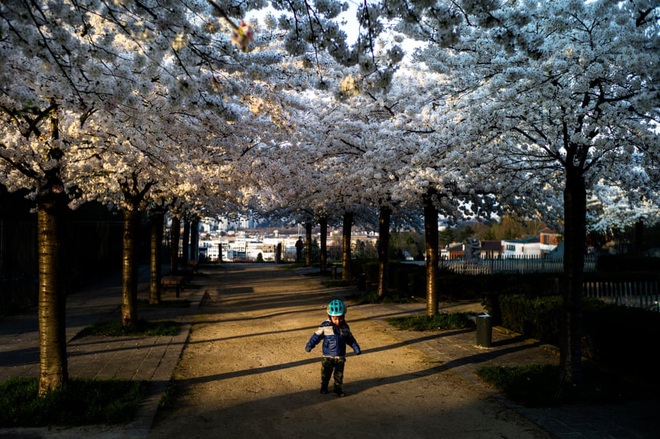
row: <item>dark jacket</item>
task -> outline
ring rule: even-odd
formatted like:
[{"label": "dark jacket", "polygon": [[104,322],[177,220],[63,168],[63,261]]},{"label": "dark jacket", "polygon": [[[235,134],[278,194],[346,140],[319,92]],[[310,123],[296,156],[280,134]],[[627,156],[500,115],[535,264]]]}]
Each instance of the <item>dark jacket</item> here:
[{"label": "dark jacket", "polygon": [[344,358],[346,354],[346,346],[350,345],[356,355],[360,354],[361,350],[357,342],[353,336],[348,325],[344,321],[338,327],[329,320],[325,320],[318,328],[311,337],[306,345],[305,350],[309,352],[323,339],[322,351],[324,357]]}]

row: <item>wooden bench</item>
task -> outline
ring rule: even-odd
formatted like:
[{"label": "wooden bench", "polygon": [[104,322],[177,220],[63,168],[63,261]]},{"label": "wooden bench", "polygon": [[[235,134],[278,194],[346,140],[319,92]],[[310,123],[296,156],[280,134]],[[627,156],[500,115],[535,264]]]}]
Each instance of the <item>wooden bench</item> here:
[{"label": "wooden bench", "polygon": [[180,292],[183,288],[184,282],[184,276],[179,276],[171,275],[169,276],[165,276],[161,277],[161,285],[163,289],[168,288],[174,288],[176,292],[176,296],[178,299]]}]

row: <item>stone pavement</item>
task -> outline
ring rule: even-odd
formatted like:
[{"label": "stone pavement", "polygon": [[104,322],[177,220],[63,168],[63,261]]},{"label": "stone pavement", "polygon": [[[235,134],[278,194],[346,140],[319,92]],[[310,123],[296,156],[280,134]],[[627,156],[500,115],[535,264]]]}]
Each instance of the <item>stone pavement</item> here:
[{"label": "stone pavement", "polygon": [[[213,287],[218,269],[210,266],[201,268],[189,287],[182,292],[180,299],[191,300],[189,308],[173,307],[140,310],[139,316],[149,320],[179,320],[184,328],[176,337],[87,337],[75,340],[75,335],[89,323],[119,319],[120,279],[116,277],[67,297],[67,328],[69,372],[72,377],[134,379],[152,381],[150,394],[143,404],[135,421],[127,425],[72,428],[28,428],[0,429],[0,439],[33,438],[73,439],[90,437],[107,438],[144,439],[148,436],[159,402],[187,341],[191,325],[205,292]],[[496,392],[488,391],[495,402],[514,409],[559,439],[624,439],[660,438],[660,399],[630,402],[625,404],[534,409],[516,406]],[[496,329],[491,347],[476,346],[476,331],[445,331],[438,333],[421,333],[393,330],[401,342],[418,349],[431,358],[467,378],[473,385],[484,387],[472,372],[483,364],[509,365],[540,362],[551,363],[559,361],[556,350]],[[36,309],[24,314],[0,319],[0,382],[15,376],[38,376],[38,339]],[[424,304],[353,305],[352,320],[356,317],[381,321],[387,317],[424,312]],[[448,312],[477,309],[476,304],[441,304],[442,310]],[[146,271],[142,271],[139,298],[147,298]],[[265,276],[277,266],[262,264]],[[175,300],[173,291],[164,292],[164,300]],[[297,269],[298,274],[308,273],[311,269]],[[226,264],[221,270],[232,270],[232,264]]]},{"label": "stone pavement", "polygon": [[[148,321],[165,320],[180,321],[182,328],[178,335],[163,337],[113,337],[99,336],[75,338],[77,334],[89,324],[97,322],[111,322],[120,320],[121,288],[121,276],[113,276],[67,297],[66,326],[68,369],[70,378],[138,380],[151,381],[149,394],[141,406],[135,420],[128,425],[69,428],[24,428],[0,429],[0,439],[26,438],[33,439],[41,438],[74,439],[92,437],[102,439],[142,439],[147,437],[162,396],[170,380],[189,336],[191,324],[205,291],[203,282],[193,280],[177,299],[173,290],[164,290],[163,301],[190,300],[190,307],[139,307],[137,316]],[[37,312],[35,308],[20,315],[0,318],[0,383],[12,377],[39,377],[39,342]],[[138,299],[148,299],[148,270],[141,267]],[[203,274],[196,279],[203,279]]]}]

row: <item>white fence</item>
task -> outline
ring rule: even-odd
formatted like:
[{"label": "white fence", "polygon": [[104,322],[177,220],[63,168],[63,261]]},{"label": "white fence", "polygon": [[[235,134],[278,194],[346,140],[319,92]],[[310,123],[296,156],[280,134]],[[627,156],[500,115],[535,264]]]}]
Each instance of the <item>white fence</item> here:
[{"label": "white fence", "polygon": [[608,303],[632,307],[649,309],[660,311],[660,281],[632,281],[628,282],[584,282],[584,295],[587,297],[593,297]]},{"label": "white fence", "polygon": [[[463,260],[443,260],[439,263],[441,268],[447,268],[459,274],[480,274],[513,273],[523,274],[532,273],[559,273],[563,272],[563,259],[553,258],[522,258],[518,259],[509,258],[505,259],[479,259],[478,261],[470,262]],[[595,272],[596,264],[596,258],[592,257],[585,257],[584,272]]]},{"label": "white fence", "polygon": [[[660,312],[660,281],[631,281],[627,282],[584,282],[584,295],[602,300],[607,303],[654,310]],[[460,274],[474,274],[513,273],[517,274],[534,273],[563,273],[563,259],[528,259],[482,259],[476,262],[468,262],[463,260],[441,261],[440,266]],[[589,257],[585,259],[584,272],[595,272],[596,258]]]}]

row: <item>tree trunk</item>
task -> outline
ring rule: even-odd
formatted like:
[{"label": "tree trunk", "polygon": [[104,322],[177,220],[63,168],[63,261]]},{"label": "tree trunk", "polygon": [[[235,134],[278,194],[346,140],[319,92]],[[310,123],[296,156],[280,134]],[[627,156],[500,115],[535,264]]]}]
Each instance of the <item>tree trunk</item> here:
[{"label": "tree trunk", "polygon": [[378,256],[379,262],[378,295],[379,299],[384,297],[388,294],[389,282],[388,266],[389,258],[389,245],[391,209],[388,207],[380,207],[379,224],[379,235]]},{"label": "tree trunk", "polygon": [[159,304],[161,301],[162,286],[161,288],[161,258],[163,231],[164,212],[157,211],[152,213],[151,220],[151,228],[150,239],[151,243],[150,248],[150,281],[149,304]]},{"label": "tree trunk", "polygon": [[198,261],[199,257],[199,219],[195,218],[191,223],[190,240],[190,259],[194,261]]},{"label": "tree trunk", "polygon": [[353,212],[345,212],[343,219],[342,246],[342,280],[349,281],[351,273],[351,233],[353,221]]},{"label": "tree trunk", "polygon": [[170,273],[175,275],[178,271],[178,261],[179,243],[180,237],[181,221],[178,216],[172,216],[171,223],[170,240],[171,244],[170,253]]},{"label": "tree trunk", "polygon": [[311,267],[312,263],[312,225],[311,221],[305,223],[306,238],[305,243],[305,266]]},{"label": "tree trunk", "polygon": [[[67,208],[68,201],[59,172],[60,167],[55,167],[45,172],[46,184],[40,188],[36,199],[37,213],[37,248],[39,272],[38,317],[40,364],[38,395],[43,396],[63,386],[69,380],[66,344],[66,299],[61,278],[62,269],[61,265],[62,261],[61,247],[62,243],[60,223]],[[59,139],[59,121],[57,105],[51,100],[51,135],[54,140]],[[53,160],[58,160],[64,155],[58,147],[48,149],[48,157]]]},{"label": "tree trunk", "polygon": [[434,189],[430,189],[424,197],[425,244],[426,250],[426,289],[427,303],[426,310],[427,316],[432,317],[438,315],[438,276],[439,250],[438,211],[434,203],[437,193]]},{"label": "tree trunk", "polygon": [[639,220],[635,223],[634,230],[634,244],[633,251],[636,256],[641,256],[644,250],[644,221],[641,219],[637,219]]},{"label": "tree trunk", "polygon": [[580,384],[582,379],[581,348],[581,340],[583,317],[583,291],[584,253],[586,241],[586,191],[584,179],[579,171],[568,169],[564,198],[565,239],[563,303],[564,307],[560,355],[561,384]]},{"label": "tree trunk", "polygon": [[319,222],[320,224],[320,272],[323,273],[326,271],[327,265],[327,217],[322,217]]},{"label": "tree trunk", "polygon": [[65,321],[66,315],[66,300],[61,281],[60,225],[61,217],[67,202],[56,195],[52,195],[38,202],[37,214],[38,220],[39,305],[38,310],[38,318],[40,349],[40,357],[39,396],[43,396],[65,384],[68,380],[68,371],[66,347]]},{"label": "tree trunk", "polygon": [[123,327],[134,328],[137,324],[137,295],[138,277],[137,254],[137,233],[139,221],[139,210],[134,202],[131,206],[127,206],[124,210],[123,247],[122,268],[122,290],[121,313],[121,322]]},{"label": "tree trunk", "polygon": [[184,223],[182,245],[182,265],[186,266],[190,258],[190,236],[191,224],[189,219],[184,219]]}]

